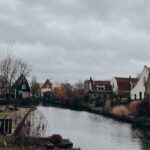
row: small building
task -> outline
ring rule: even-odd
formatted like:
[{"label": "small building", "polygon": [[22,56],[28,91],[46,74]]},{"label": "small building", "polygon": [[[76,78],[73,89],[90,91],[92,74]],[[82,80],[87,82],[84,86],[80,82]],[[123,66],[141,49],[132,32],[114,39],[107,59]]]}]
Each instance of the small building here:
[{"label": "small building", "polygon": [[110,98],[112,94],[112,89],[111,82],[107,80],[93,80],[90,76],[90,80],[86,80],[84,84],[85,86],[85,93],[88,93],[89,95],[89,99],[95,99],[100,98],[104,100],[106,99],[104,98]]},{"label": "small building", "polygon": [[134,100],[142,100],[146,98],[147,97],[149,97],[150,93],[150,86],[149,88],[150,84],[150,75],[149,77],[150,73],[150,68],[146,66],[144,66],[144,67],[141,74],[140,73],[139,79],[137,83],[131,91],[131,99]]},{"label": "small building", "polygon": [[136,84],[138,80],[137,78],[127,77],[129,78],[121,77],[114,77],[111,82],[112,87],[113,91],[114,94],[119,97],[119,99],[125,98],[130,99],[130,93],[131,89],[133,89]]},{"label": "small building", "polygon": [[52,84],[50,80],[48,78],[44,84],[40,84],[40,88],[41,96],[45,95],[43,94],[47,92],[53,93],[52,92]]},{"label": "small building", "polygon": [[30,97],[30,92],[31,92],[29,84],[25,76],[23,75],[21,75],[18,79],[17,81],[16,79],[16,81],[12,87],[13,92],[14,90],[14,95],[15,99],[17,99],[21,98],[25,99]]}]

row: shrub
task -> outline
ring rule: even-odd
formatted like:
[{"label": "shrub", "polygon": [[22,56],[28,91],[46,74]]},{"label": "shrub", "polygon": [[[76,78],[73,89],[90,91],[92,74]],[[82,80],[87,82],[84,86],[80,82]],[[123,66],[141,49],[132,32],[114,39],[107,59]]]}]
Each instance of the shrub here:
[{"label": "shrub", "polygon": [[60,144],[62,141],[62,136],[58,134],[53,134],[50,138],[50,142],[54,144]]},{"label": "shrub", "polygon": [[138,111],[138,115],[142,116],[146,115],[144,116],[150,116],[150,101],[146,100],[142,100],[144,101],[141,101],[140,107],[139,107],[137,111]]},{"label": "shrub", "polygon": [[129,114],[129,110],[124,106],[117,106],[112,109],[112,113],[119,116],[128,116]]},{"label": "shrub", "polygon": [[112,104],[111,99],[107,99],[105,102],[104,106],[104,110],[107,112],[109,112],[111,110]]},{"label": "shrub", "polygon": [[141,102],[139,101],[134,101],[130,103],[129,108],[131,112],[132,115],[137,116],[139,112],[139,110],[141,106]]},{"label": "shrub", "polygon": [[3,147],[5,144],[5,138],[4,137],[0,137],[0,147]]}]

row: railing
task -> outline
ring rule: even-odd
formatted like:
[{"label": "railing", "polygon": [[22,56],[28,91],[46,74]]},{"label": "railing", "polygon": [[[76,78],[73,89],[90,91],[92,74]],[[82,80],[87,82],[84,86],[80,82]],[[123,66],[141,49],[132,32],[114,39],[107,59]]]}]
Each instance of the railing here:
[{"label": "railing", "polygon": [[12,119],[0,119],[0,135],[9,134],[13,133],[12,132]]}]

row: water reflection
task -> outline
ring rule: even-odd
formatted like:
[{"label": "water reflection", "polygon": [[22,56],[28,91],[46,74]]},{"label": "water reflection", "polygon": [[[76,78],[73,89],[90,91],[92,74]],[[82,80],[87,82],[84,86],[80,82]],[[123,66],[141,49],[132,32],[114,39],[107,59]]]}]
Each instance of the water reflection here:
[{"label": "water reflection", "polygon": [[117,150],[148,150],[149,148],[149,144],[148,142],[150,138],[148,135],[150,135],[150,134],[146,132],[146,133],[140,130],[135,129],[129,124],[123,123],[97,115],[88,113],[86,112],[81,112],[62,109],[56,108],[51,108],[39,107],[38,109],[42,110],[48,121],[48,128],[46,132],[47,137],[48,136],[54,133],[58,133],[62,134],[63,137],[68,138],[68,137],[74,142],[77,147],[81,147],[82,150],[111,150],[109,149]]},{"label": "water reflection", "polygon": [[150,130],[142,129],[137,129],[137,128],[133,126],[131,132],[132,130],[132,138],[135,139],[139,139],[140,147],[141,145],[141,150],[150,150]]},{"label": "water reflection", "polygon": [[[65,138],[70,138],[73,142],[75,145],[75,147],[79,147],[83,150],[150,150],[150,130],[149,132],[145,130],[140,130],[131,126],[130,124],[124,123],[119,122],[112,119],[106,118],[99,115],[92,114],[85,112],[81,112],[68,110],[66,109],[54,108],[38,107],[38,111],[42,111],[44,115],[48,125],[45,136],[49,136],[55,133],[59,133],[60,134]],[[37,113],[35,112],[34,116]]]}]

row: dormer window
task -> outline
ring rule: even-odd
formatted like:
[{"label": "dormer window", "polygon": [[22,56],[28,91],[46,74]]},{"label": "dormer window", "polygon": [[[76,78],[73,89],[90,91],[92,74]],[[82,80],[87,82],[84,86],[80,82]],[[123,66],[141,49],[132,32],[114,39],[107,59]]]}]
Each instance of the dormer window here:
[{"label": "dormer window", "polygon": [[97,91],[105,91],[105,86],[97,86]]}]

